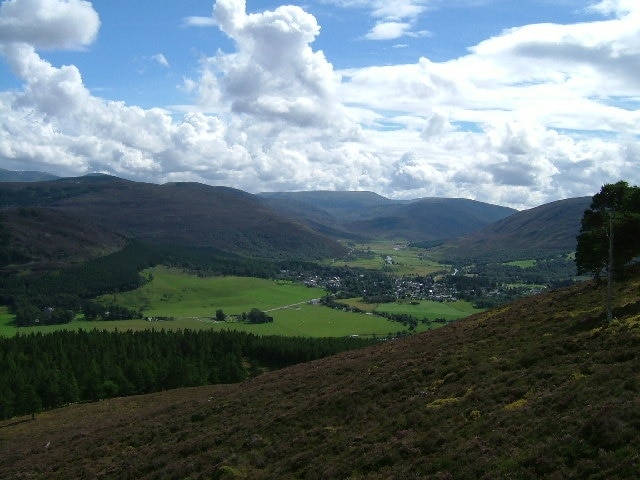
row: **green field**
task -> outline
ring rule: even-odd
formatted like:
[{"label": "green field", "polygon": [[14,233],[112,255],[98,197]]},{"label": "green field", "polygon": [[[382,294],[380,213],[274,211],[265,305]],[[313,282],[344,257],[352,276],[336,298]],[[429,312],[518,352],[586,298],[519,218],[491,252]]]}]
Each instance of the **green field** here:
[{"label": "green field", "polygon": [[356,307],[364,311],[371,312],[383,312],[397,314],[406,314],[419,319],[427,318],[433,320],[440,318],[450,321],[459,319],[484,310],[474,308],[470,302],[463,301],[449,302],[439,302],[427,300],[421,300],[416,304],[412,304],[408,302],[398,302],[378,304],[373,304],[363,303],[361,299],[341,299],[340,302]]},{"label": "green field", "polygon": [[427,275],[435,272],[449,269],[450,265],[445,265],[427,257],[424,249],[412,247],[405,244],[391,241],[377,241],[364,244],[355,245],[356,255],[346,261],[340,260],[340,265],[347,265],[353,267],[359,267],[373,269],[383,269],[398,275]]},{"label": "green field", "polygon": [[529,259],[527,260],[520,260],[508,262],[503,263],[506,265],[515,266],[522,268],[529,268],[533,267],[537,264],[537,260],[533,259]]},{"label": "green field", "polygon": [[463,301],[447,302],[439,302],[426,300],[422,300],[416,306],[409,303],[390,303],[380,304],[376,309],[376,311],[389,313],[406,314],[419,318],[428,318],[431,320],[438,318],[442,318],[449,321],[459,319],[481,311],[483,310],[474,308],[470,302]]},{"label": "green field", "polygon": [[17,333],[26,334],[34,332],[47,333],[62,330],[91,330],[95,329],[104,330],[136,331],[145,329],[168,330],[191,329],[235,330],[262,335],[273,335],[311,337],[335,337],[355,335],[384,337],[404,329],[402,325],[371,315],[351,313],[316,305],[303,305],[269,313],[275,318],[273,323],[256,325],[230,322],[216,322],[208,318],[180,318],[169,321],[128,320],[116,321],[74,321],[70,324],[47,326],[17,328],[8,324],[12,316],[4,320],[0,330],[1,336],[12,336]]},{"label": "green field", "polygon": [[161,316],[178,318],[213,317],[217,309],[221,309],[227,314],[233,315],[248,311],[254,307],[266,311],[322,297],[325,293],[323,289],[311,288],[296,283],[245,277],[197,277],[177,270],[164,267],[157,267],[146,271],[144,275],[151,275],[153,280],[137,290],[116,294],[105,295],[98,300],[104,303],[115,303],[135,310],[143,308],[145,316],[152,317]]},{"label": "green field", "polygon": [[[274,335],[320,337],[358,335],[362,336],[369,335],[384,336],[404,329],[402,325],[372,315],[352,313],[307,303],[324,295],[324,290],[293,283],[245,277],[196,277],[177,270],[159,267],[145,271],[145,275],[151,275],[152,281],[134,291],[102,296],[99,300],[107,304],[114,302],[132,309],[143,308],[145,317],[172,317],[173,320],[153,321],[143,320],[105,321],[90,321],[76,320],[69,324],[61,325],[18,328],[8,324],[13,318],[4,307],[0,307],[0,335],[11,336],[17,333],[48,332],[65,329],[137,330],[146,329],[194,329],[237,330],[263,335]],[[255,325],[235,322],[217,322],[213,320],[217,309],[221,309],[229,316],[249,311],[254,307],[264,311],[274,318],[273,323]]]},{"label": "green field", "polygon": [[10,325],[10,323],[13,319],[13,315],[8,312],[8,308],[5,306],[0,306],[0,336],[11,336],[15,333],[16,329],[13,325]]},{"label": "green field", "polygon": [[346,312],[318,305],[303,304],[297,306],[270,312],[268,314],[274,317],[274,323],[254,325],[239,323],[217,323],[206,321],[212,328],[221,329],[234,329],[264,335],[304,336],[319,337],[333,337],[354,335],[363,336],[384,336],[404,329],[402,325],[376,316]]}]

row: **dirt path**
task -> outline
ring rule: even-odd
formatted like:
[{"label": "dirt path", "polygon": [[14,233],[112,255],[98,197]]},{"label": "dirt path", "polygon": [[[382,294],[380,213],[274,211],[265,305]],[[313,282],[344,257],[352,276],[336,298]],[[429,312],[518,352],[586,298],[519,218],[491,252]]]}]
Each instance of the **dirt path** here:
[{"label": "dirt path", "polygon": [[296,306],[306,304],[312,302],[316,302],[320,300],[321,299],[311,299],[304,301],[300,302],[289,305],[278,307],[273,308],[266,310],[264,310],[265,313],[274,311],[279,310],[285,309]]}]

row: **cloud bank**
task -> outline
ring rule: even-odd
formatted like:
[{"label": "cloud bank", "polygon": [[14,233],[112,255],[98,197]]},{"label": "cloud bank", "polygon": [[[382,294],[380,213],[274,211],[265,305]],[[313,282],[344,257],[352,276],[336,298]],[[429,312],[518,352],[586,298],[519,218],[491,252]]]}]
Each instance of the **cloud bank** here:
[{"label": "cloud bank", "polygon": [[[201,59],[198,73],[184,80],[182,87],[192,95],[192,104],[175,109],[164,106],[148,109],[98,97],[84,85],[81,72],[74,65],[54,66],[44,58],[51,49],[90,49],[101,24],[97,13],[88,1],[6,0],[0,6],[0,52],[22,85],[20,89],[0,92],[0,160],[4,169],[44,170],[65,176],[100,171],[138,180],[160,182],[185,180],[227,185],[249,191],[326,189],[371,190],[396,199],[429,196],[465,197],[524,209],[556,199],[596,193],[604,182],[623,179],[640,184],[640,112],[640,5],[634,0],[607,0],[589,5],[601,20],[568,25],[538,24],[512,28],[469,48],[468,55],[437,64],[424,57],[408,64],[336,70],[324,53],[312,47],[322,30],[315,17],[296,5],[250,14],[243,0],[219,0],[213,4],[212,17],[176,19],[177,24],[220,29],[233,42],[233,52],[218,51]],[[343,8],[367,8],[376,23],[367,36],[390,39],[409,33],[414,19],[426,10],[426,2],[406,1],[396,3],[358,0],[333,0]],[[161,53],[152,58],[168,69],[169,63]]]}]

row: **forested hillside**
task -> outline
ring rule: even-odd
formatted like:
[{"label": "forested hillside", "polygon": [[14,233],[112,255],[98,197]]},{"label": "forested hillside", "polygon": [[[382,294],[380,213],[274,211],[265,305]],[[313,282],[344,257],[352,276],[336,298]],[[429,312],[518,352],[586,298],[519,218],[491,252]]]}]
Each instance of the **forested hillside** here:
[{"label": "forested hillside", "polygon": [[262,337],[239,332],[185,331],[170,331],[158,330],[117,332],[93,331],[62,331],[49,334],[21,334],[12,338],[0,338],[0,413],[2,419],[18,415],[33,414],[69,403],[92,401],[119,396],[141,394],[182,387],[237,382],[269,370],[320,358],[346,350],[367,346],[377,342],[370,340],[351,338],[314,339],[308,338]]}]

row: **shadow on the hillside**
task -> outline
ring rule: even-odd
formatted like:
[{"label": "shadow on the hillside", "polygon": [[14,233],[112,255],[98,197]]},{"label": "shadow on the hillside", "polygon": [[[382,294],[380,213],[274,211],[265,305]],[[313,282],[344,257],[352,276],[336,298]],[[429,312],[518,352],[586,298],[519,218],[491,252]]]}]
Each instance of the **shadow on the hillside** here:
[{"label": "shadow on the hillside", "polygon": [[[606,311],[604,311],[597,316],[585,317],[580,319],[571,325],[568,330],[569,333],[575,333],[589,331],[606,324]],[[627,304],[621,307],[613,308],[612,313],[612,317],[615,319],[621,319],[630,316],[640,314],[640,301]]]},{"label": "shadow on the hillside", "polygon": [[0,429],[11,427],[17,425],[28,422],[34,421],[35,419],[36,418],[31,418],[19,419],[15,420],[5,424],[0,425]]},{"label": "shadow on the hillside", "polygon": [[584,317],[576,321],[570,325],[568,329],[568,333],[572,334],[589,331],[599,327],[603,325],[606,320],[606,314],[603,312],[602,314],[595,316]]}]

